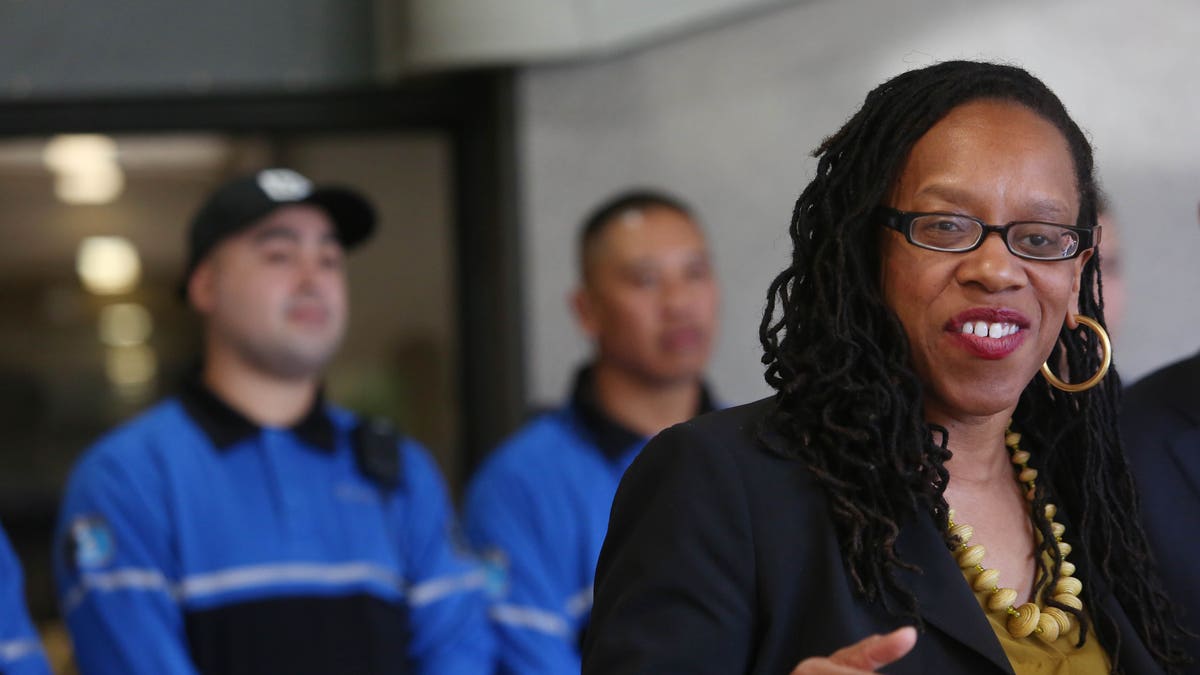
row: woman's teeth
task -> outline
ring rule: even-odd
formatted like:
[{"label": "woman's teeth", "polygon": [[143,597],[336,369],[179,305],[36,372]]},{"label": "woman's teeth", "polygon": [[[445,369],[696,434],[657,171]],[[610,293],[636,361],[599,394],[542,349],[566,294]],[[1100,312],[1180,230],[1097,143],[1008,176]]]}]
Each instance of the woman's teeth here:
[{"label": "woman's teeth", "polygon": [[1009,323],[989,323],[981,321],[973,322],[968,321],[963,324],[961,331],[964,334],[997,339],[1011,335],[1021,330],[1017,325]]}]

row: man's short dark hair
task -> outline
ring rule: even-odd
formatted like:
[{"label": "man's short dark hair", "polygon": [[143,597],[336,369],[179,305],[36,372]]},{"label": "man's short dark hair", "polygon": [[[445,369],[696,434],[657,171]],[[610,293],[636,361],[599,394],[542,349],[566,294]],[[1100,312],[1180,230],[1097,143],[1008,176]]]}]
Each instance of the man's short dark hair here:
[{"label": "man's short dark hair", "polygon": [[1103,189],[1098,186],[1096,189],[1096,211],[1097,215],[1107,215],[1111,214],[1112,208],[1112,203],[1110,197]]},{"label": "man's short dark hair", "polygon": [[578,253],[581,274],[586,272],[588,255],[594,243],[608,226],[630,211],[638,212],[656,208],[672,210],[684,216],[689,220],[696,221],[692,208],[681,199],[664,191],[646,188],[637,188],[621,192],[609,198],[594,208],[584,221],[580,231]]}]

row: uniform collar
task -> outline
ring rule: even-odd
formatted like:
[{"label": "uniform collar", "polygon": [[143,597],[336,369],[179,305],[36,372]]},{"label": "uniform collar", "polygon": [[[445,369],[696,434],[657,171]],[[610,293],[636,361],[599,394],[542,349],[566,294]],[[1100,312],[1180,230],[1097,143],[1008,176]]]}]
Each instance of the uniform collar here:
[{"label": "uniform collar", "polygon": [[[646,442],[646,437],[624,426],[610,416],[601,406],[595,390],[593,365],[587,365],[579,370],[576,375],[571,397],[571,406],[581,421],[592,441],[606,458],[615,461],[627,453],[632,446]],[[711,394],[706,384],[702,382],[697,415],[715,410]]]},{"label": "uniform collar", "polygon": [[[195,368],[185,379],[178,397],[187,413],[209,438],[216,449],[223,451],[242,441],[257,436],[263,428],[247,418],[219,397],[205,385],[201,377],[201,368]],[[289,428],[290,432],[309,445],[327,452],[333,452],[335,448],[334,426],[327,412],[322,391],[318,392],[312,406],[298,423]]]}]

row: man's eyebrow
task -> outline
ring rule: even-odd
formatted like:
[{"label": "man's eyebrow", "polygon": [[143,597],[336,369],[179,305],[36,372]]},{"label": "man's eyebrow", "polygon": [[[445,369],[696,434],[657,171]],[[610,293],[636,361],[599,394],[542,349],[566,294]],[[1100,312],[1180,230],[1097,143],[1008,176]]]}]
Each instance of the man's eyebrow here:
[{"label": "man's eyebrow", "polygon": [[293,229],[279,225],[274,225],[261,228],[253,234],[252,241],[256,244],[280,240],[299,241],[299,235]]}]

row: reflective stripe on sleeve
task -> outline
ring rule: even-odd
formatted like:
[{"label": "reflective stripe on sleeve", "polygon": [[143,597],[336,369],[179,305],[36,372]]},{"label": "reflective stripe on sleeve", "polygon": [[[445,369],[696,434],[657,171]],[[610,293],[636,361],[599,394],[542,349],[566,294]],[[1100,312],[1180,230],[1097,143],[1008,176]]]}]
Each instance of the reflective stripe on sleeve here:
[{"label": "reflective stripe on sleeve", "polygon": [[7,641],[0,641],[0,665],[13,663],[31,655],[41,653],[42,648],[39,642],[35,639],[30,638]]},{"label": "reflective stripe on sleeve", "polygon": [[173,594],[170,584],[162,573],[152,568],[125,568],[104,572],[87,572],[81,575],[79,583],[65,594],[63,602],[63,613],[70,613],[76,609],[88,593],[93,591],[108,592],[123,590],[157,591],[169,594]]},{"label": "reflective stripe on sleeve", "polygon": [[593,604],[593,586],[589,585],[576,593],[569,598],[566,605],[566,611],[574,620],[590,612]]},{"label": "reflective stripe on sleeve", "polygon": [[399,599],[407,595],[412,606],[417,607],[428,605],[453,594],[481,589],[486,581],[486,574],[481,570],[434,578],[406,588],[404,580],[392,570],[371,562],[357,561],[337,564],[305,563],[285,563],[245,566],[187,576],[179,583],[171,583],[159,570],[130,568],[101,572],[89,572],[82,575],[79,584],[67,593],[63,602],[65,613],[73,612],[89,593],[128,590],[161,592],[170,596],[173,601],[190,601],[203,600],[228,593],[301,585],[324,589],[357,588],[367,585],[380,587]]},{"label": "reflective stripe on sleeve", "polygon": [[369,562],[351,562],[334,564],[306,563],[287,563],[247,566],[188,576],[178,585],[176,596],[182,600],[191,600],[226,593],[287,584],[308,584],[332,588],[370,583],[381,585],[403,595],[403,581],[391,570]]},{"label": "reflective stripe on sleeve", "polygon": [[409,588],[409,602],[414,607],[421,607],[437,601],[452,594],[480,589],[484,587],[486,580],[486,574],[484,570],[473,570],[466,573],[433,578],[414,585]]},{"label": "reflective stripe on sleeve", "polygon": [[404,584],[402,579],[390,569],[370,562],[352,562],[332,564],[308,563],[286,563],[246,566],[188,576],[178,583],[171,583],[159,570],[132,568],[118,569],[106,572],[88,572],[81,575],[79,583],[64,596],[63,613],[69,613],[78,607],[89,593],[134,590],[166,593],[173,601],[196,600],[227,593],[293,585],[307,585],[330,589],[345,587],[359,587],[366,583],[380,586],[399,597],[404,596]]},{"label": "reflective stripe on sleeve", "polygon": [[494,621],[505,626],[527,629],[564,639],[570,636],[570,631],[566,621],[563,617],[551,612],[532,607],[506,604],[498,604],[492,608],[491,615]]}]

